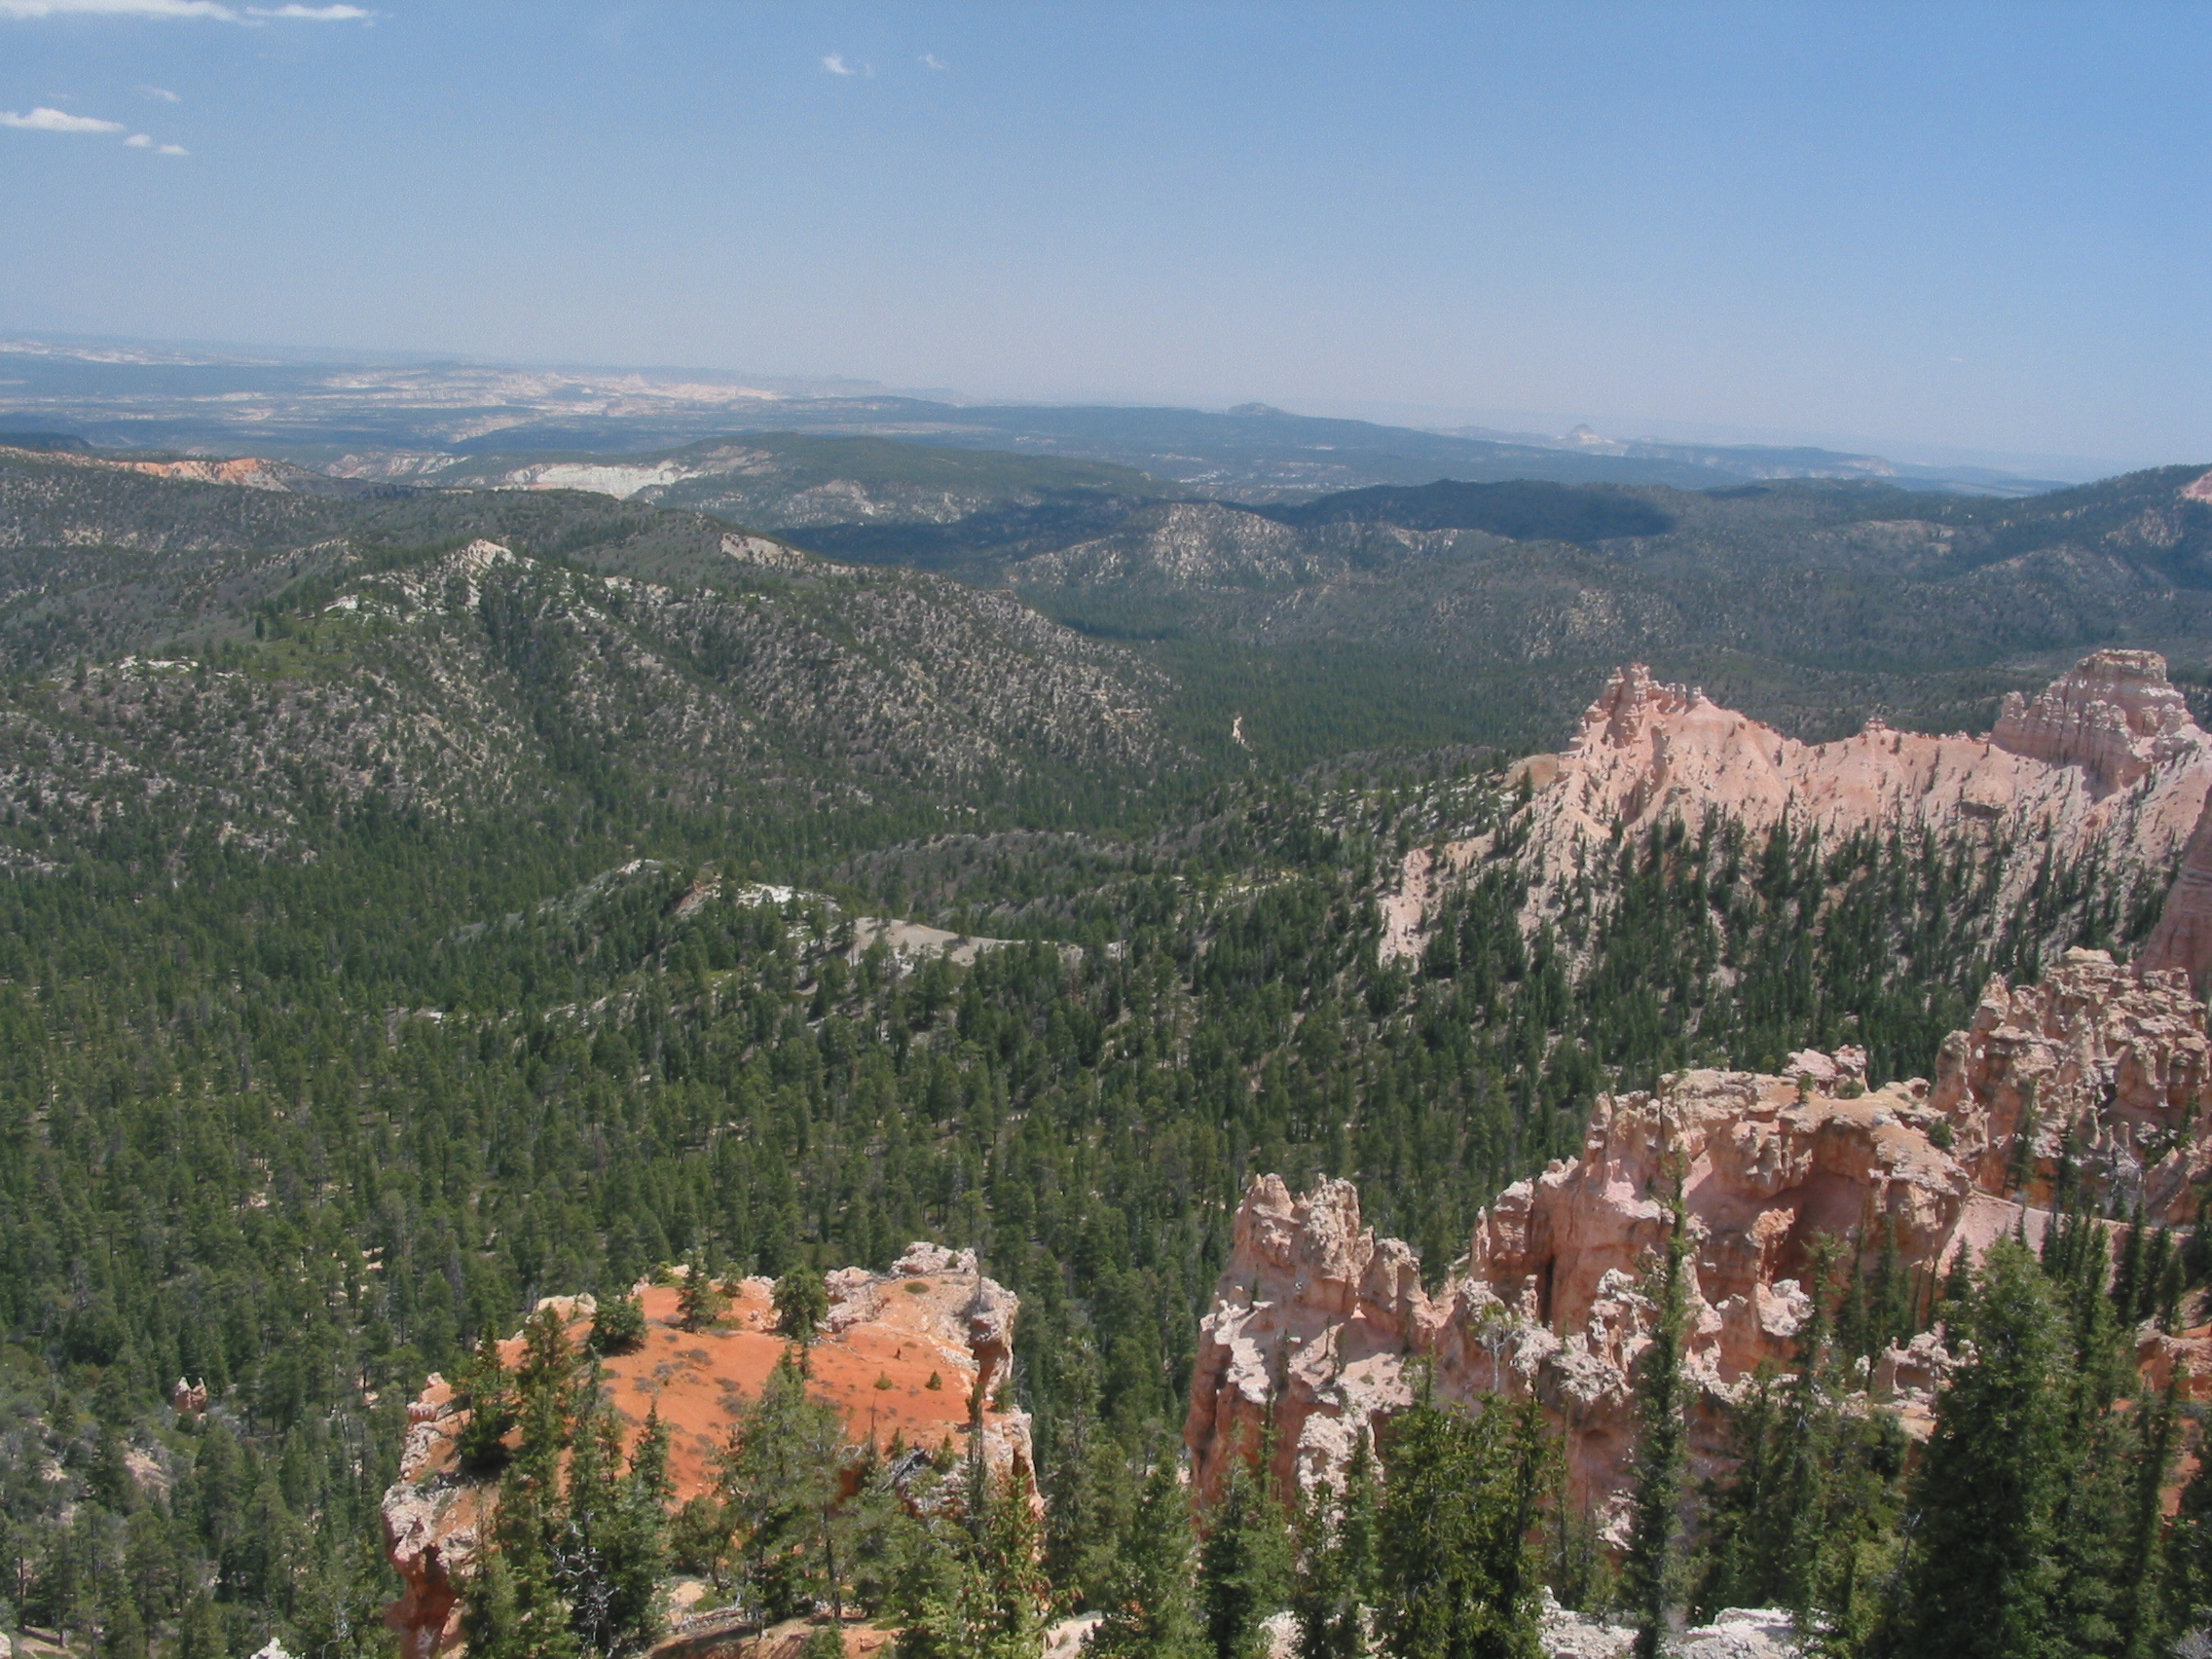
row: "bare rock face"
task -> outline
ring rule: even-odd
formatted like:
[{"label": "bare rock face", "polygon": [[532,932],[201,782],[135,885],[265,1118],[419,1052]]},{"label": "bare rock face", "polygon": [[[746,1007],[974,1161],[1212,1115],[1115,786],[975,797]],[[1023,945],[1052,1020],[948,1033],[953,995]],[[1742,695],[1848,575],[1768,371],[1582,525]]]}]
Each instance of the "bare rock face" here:
[{"label": "bare rock face", "polygon": [[1670,1201],[1678,1182],[1692,1242],[1686,1368],[1692,1388],[1692,1473],[1711,1473],[1722,1449],[1722,1410],[1762,1361],[1787,1367],[1811,1302],[1799,1284],[1816,1238],[1856,1239],[1870,1251],[1887,1239],[1900,1261],[1924,1269],[1952,1250],[1972,1193],[1972,1176],[1930,1136],[1936,1119],[1922,1082],[1845,1096],[1796,1079],[1699,1070],[1670,1077],[1658,1091],[1600,1099],[1581,1157],[1508,1189],[1477,1224],[1467,1265],[1431,1338],[1439,1380],[1460,1395],[1533,1395],[1567,1432],[1570,1496],[1606,1528],[1619,1522],[1637,1427],[1633,1376],[1656,1318],[1647,1279],[1671,1229]]},{"label": "bare rock face", "polygon": [[1231,1258],[1200,1329],[1185,1440],[1201,1453],[1198,1468],[1201,1489],[1210,1493],[1238,1448],[1246,1457],[1258,1454],[1272,1405],[1274,1474],[1284,1485],[1342,1465],[1357,1432],[1378,1411],[1387,1413],[1411,1403],[1403,1360],[1432,1309],[1421,1290],[1417,1254],[1397,1239],[1379,1240],[1361,1223],[1356,1187],[1345,1180],[1326,1181],[1297,1199],[1277,1175],[1256,1180],[1236,1214]]},{"label": "bare rock face", "polygon": [[[2156,652],[2112,650],[2092,653],[2032,700],[2009,697],[1989,736],[1897,732],[1876,719],[1851,738],[1810,746],[1713,701],[1698,688],[1661,682],[1640,663],[1618,669],[1586,712],[1569,747],[1526,774],[1533,782],[1549,774],[1526,808],[1526,862],[1541,906],[1543,893],[1620,829],[1635,832],[1677,819],[1695,826],[1713,812],[1761,833],[1783,819],[1837,838],[1867,829],[1974,835],[2002,859],[2000,901],[2010,905],[2032,884],[2047,854],[2063,864],[2096,850],[2109,872],[2151,871],[2161,882],[2203,818],[2212,789],[2212,737],[2196,725]],[[1485,850],[1478,839],[1409,853],[1397,893],[1385,901],[1386,951],[1402,955],[1419,949],[1422,920],[1448,877]],[[2198,889],[2158,964],[2212,973],[2212,829],[2202,834]]]},{"label": "bare rock face", "polygon": [[2147,967],[2185,972],[2194,992],[2201,996],[2212,990],[2212,799],[2208,802],[2185,849],[2182,865],[2164,902],[2157,924],[2136,959]]},{"label": "bare rock face", "polygon": [[[909,1446],[965,1445],[978,1410],[986,1461],[1027,1480],[1033,1467],[1028,1416],[998,1399],[1011,1358],[1017,1298],[978,1272],[974,1254],[916,1243],[884,1275],[851,1268],[827,1275],[830,1309],[809,1355],[809,1393],[842,1411],[853,1440],[903,1438]],[[677,1288],[640,1284],[648,1331],[639,1349],[604,1360],[603,1398],[634,1434],[655,1411],[671,1431],[670,1463],[674,1504],[711,1489],[729,1430],[790,1346],[775,1331],[771,1280],[754,1277],[738,1284],[725,1316],[713,1327],[691,1332],[680,1326]],[[444,1379],[433,1376],[411,1407],[399,1472],[382,1504],[387,1552],[404,1587],[386,1614],[407,1659],[452,1653],[460,1644],[461,1591],[498,1501],[498,1481],[474,1478],[459,1467],[455,1442],[467,1418]],[[548,1299],[580,1346],[595,1309],[589,1297]],[[501,1345],[510,1364],[521,1358],[520,1336]]]},{"label": "bare rock face", "polygon": [[2029,703],[2017,693],[2008,693],[1990,739],[1996,747],[2056,766],[2076,766],[2087,773],[2102,793],[2130,787],[2157,767],[2201,750],[2204,734],[2196,728],[2182,693],[2167,681],[2165,659],[2152,651],[2105,650],[2089,655]]},{"label": "bare rock face", "polygon": [[[1862,1052],[1798,1053],[1787,1078],[1709,1069],[1671,1075],[1654,1090],[1599,1099],[1581,1154],[1505,1191],[1475,1224],[1467,1259],[1433,1296],[1423,1294],[1414,1252],[1361,1227],[1354,1189],[1334,1180],[1298,1198],[1274,1176],[1255,1180],[1237,1215],[1231,1257],[1204,1323],[1185,1431],[1202,1490],[1217,1488],[1235,1456],[1252,1455],[1272,1415],[1277,1479],[1309,1481],[1337,1467],[1369,1424],[1409,1403],[1408,1359],[1428,1356],[1439,1395],[1469,1402],[1494,1395],[1535,1399],[1566,1439],[1569,1498],[1618,1541],[1637,1423],[1632,1377],[1654,1329],[1649,1278],[1666,1243],[1677,1191],[1692,1242],[1688,1352],[1692,1477],[1720,1471],[1726,1412],[1762,1362],[1788,1370],[1811,1304],[1801,1282],[1819,1240],[1857,1252],[1863,1267],[1885,1254],[1926,1296],[1962,1252],[1972,1259],[2016,1230],[2040,1244],[2063,1142],[2089,1193],[2124,1205],[2141,1194],[2153,1218],[2180,1217],[2212,1156],[2212,1053],[2204,1014],[2179,975],[2123,970],[2102,952],[2075,951],[2039,986],[1990,985],[1971,1029],[1947,1039],[1935,1085],[1918,1079],[1866,1090]],[[1912,1431],[1925,1432],[1952,1357],[1933,1331],[1880,1356],[1867,1382]],[[2201,1340],[2146,1338],[2145,1368],[2194,1371]]]},{"label": "bare rock face", "polygon": [[1820,745],[1802,744],[1688,687],[1660,683],[1641,664],[1619,669],[1588,712],[1553,781],[1531,806],[1539,821],[1535,844],[1565,844],[1588,835],[1717,809],[1758,830],[1784,816],[1840,833],[1872,827],[1957,829],[1977,826],[2041,831],[2067,855],[2099,841],[2115,856],[2170,859],[2195,824],[2212,784],[2212,738],[2195,725],[2156,652],[2101,651],[2086,658],[2031,701],[2009,697],[1996,729],[1987,738],[1896,732],[1875,719],[1854,737]]},{"label": "bare rock face", "polygon": [[1978,1188],[1994,1195],[2023,1189],[2031,1201],[2046,1201],[2064,1155],[2094,1187],[2142,1198],[2151,1220],[2185,1224],[2194,1218],[2193,1186],[2212,1171],[2212,1145],[2197,1128],[2212,1074],[2205,1012],[2179,972],[2120,968],[2102,951],[2073,950],[2040,984],[2013,989],[1998,978],[1987,987],[1970,1029],[1949,1035],[1939,1051],[1932,1104],[1954,1124],[1956,1154],[1972,1168]]}]

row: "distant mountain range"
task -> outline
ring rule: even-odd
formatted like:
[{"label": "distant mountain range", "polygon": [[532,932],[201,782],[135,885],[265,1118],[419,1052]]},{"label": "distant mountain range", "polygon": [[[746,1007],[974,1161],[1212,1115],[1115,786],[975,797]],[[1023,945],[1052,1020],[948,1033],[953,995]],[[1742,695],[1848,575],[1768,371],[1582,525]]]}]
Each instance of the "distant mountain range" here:
[{"label": "distant mountain range", "polygon": [[0,430],[71,435],[107,448],[258,454],[318,466],[381,467],[422,476],[495,460],[516,467],[593,456],[653,454],[734,433],[778,432],[826,437],[891,437],[944,448],[994,450],[1129,467],[1176,489],[1233,499],[1276,499],[1380,484],[1422,484],[1438,478],[1663,485],[1690,489],[1788,477],[1891,479],[1911,487],[1997,495],[2036,494],[2059,484],[1978,466],[1932,467],[1816,448],[1682,444],[1600,437],[1585,426],[1559,437],[1435,430],[1294,415],[1258,403],[1216,412],[1181,408],[979,404],[886,393],[849,382],[806,382],[671,371],[540,369],[420,359],[362,360],[17,339],[0,343]]},{"label": "distant mountain range", "polygon": [[[1233,501],[1110,462],[890,439],[789,433],[735,434],[661,452],[358,455],[315,467],[266,458],[167,460],[55,448],[0,453],[0,668],[37,676],[131,654],[195,659],[350,603],[386,615],[363,581],[435,562],[479,537],[514,553],[501,581],[532,589],[531,606],[582,616],[486,707],[528,693],[540,733],[576,730],[634,698],[605,740],[671,789],[696,790],[679,741],[654,735],[653,704],[695,698],[701,738],[757,694],[729,681],[737,639],[772,622],[775,693],[797,724],[769,769],[820,792],[903,795],[857,755],[830,763],[880,680],[884,695],[993,661],[1006,685],[942,731],[912,738],[935,775],[968,765],[1040,781],[1259,756],[1293,764],[1371,746],[1464,743],[1549,748],[1613,663],[1642,659],[1805,738],[1833,737],[1874,712],[1923,730],[1987,727],[1997,701],[2100,645],[2161,649],[2194,696],[2212,671],[2212,473],[2168,467],[2017,500],[1913,490],[1872,479],[1790,479],[1709,487],[1442,479]],[[392,671],[408,683],[504,685],[517,664],[494,654]],[[318,667],[366,666],[394,635],[381,622],[356,635],[331,620]],[[645,695],[630,667],[570,668],[607,653],[690,663]],[[840,630],[865,610],[868,662],[843,662]],[[561,588],[560,570],[617,584],[603,594]],[[713,645],[669,636],[712,613]],[[700,597],[626,600],[624,581]],[[410,800],[489,786],[426,781]],[[917,706],[941,712],[957,704],[948,681]]]}]

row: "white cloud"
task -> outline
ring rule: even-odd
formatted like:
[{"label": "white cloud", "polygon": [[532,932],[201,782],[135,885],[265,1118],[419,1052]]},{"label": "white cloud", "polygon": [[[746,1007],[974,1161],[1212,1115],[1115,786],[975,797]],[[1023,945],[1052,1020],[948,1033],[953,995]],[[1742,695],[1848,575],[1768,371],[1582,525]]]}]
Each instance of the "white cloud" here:
[{"label": "white cloud", "polygon": [[369,8],[350,4],[314,5],[291,3],[271,7],[239,7],[221,0],[0,0],[0,18],[32,19],[65,16],[105,16],[174,19],[205,18],[238,23],[266,18],[317,21],[371,20],[375,15]]},{"label": "white cloud", "polygon": [[186,156],[191,153],[183,146],[172,143],[165,143],[158,147],[158,154],[172,156]]},{"label": "white cloud", "polygon": [[0,18],[30,18],[77,15],[102,15],[171,18],[204,18],[235,21],[238,15],[232,7],[215,0],[0,0]]},{"label": "white cloud", "polygon": [[0,111],[0,127],[62,133],[106,133],[126,130],[123,124],[94,118],[72,115],[56,109],[41,106],[24,115],[10,111]]},{"label": "white cloud", "polygon": [[858,72],[846,63],[841,54],[831,53],[824,56],[821,60],[823,67],[831,74],[841,76],[852,76]]},{"label": "white cloud", "polygon": [[139,89],[145,95],[169,103],[174,104],[181,101],[180,95],[172,91],[153,86],[144,86]]},{"label": "white cloud", "polygon": [[947,69],[948,65],[932,53],[926,53],[920,55],[919,61],[928,68],[934,71],[943,71]]},{"label": "white cloud", "polygon": [[154,142],[149,135],[142,133],[132,135],[125,140],[126,147],[140,148],[151,148]]}]

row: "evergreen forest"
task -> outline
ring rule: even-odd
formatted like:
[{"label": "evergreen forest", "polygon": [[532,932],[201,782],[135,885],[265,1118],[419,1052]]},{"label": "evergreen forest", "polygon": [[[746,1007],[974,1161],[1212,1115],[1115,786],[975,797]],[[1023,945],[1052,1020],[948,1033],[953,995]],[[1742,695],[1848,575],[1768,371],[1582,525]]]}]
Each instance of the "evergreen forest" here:
[{"label": "evergreen forest", "polygon": [[[2212,1625],[2212,1483],[2185,1476],[2191,1408],[2136,1386],[2130,1333],[2180,1318],[2207,1270],[2194,1243],[2137,1228],[2117,1271],[2078,1210],[2039,1254],[2009,1245],[1936,1291],[1834,1267],[1792,1372],[1764,1379],[1740,1416],[1735,1472],[1707,1488],[1684,1469],[1678,1343],[1653,1346],[1632,1547],[1616,1565],[1559,1504],[1560,1453],[1534,1412],[1418,1399],[1309,1495],[1240,1471],[1196,1515],[1179,1457],[1197,1334],[1252,1177],[1351,1177],[1375,1229],[1412,1243],[1438,1283],[1501,1188],[1579,1149],[1593,1099],[1695,1064],[1776,1071],[1802,1047],[1864,1046],[1873,1082],[1924,1074],[1997,972],[2023,979],[2074,943],[2126,951],[2154,925],[2166,877],[2046,860],[2023,901],[2002,902],[1987,850],[1968,841],[1680,822],[1598,848],[1532,930],[1508,756],[1441,734],[1352,751],[1391,722],[1357,696],[1357,661],[1306,696],[1286,672],[1260,688],[1296,739],[1264,756],[1177,745],[1242,707],[1235,656],[1126,655],[936,577],[740,571],[696,604],[669,598],[721,536],[632,507],[471,499],[375,505],[391,537],[363,555],[207,556],[189,637],[149,660],[193,566],[151,556],[72,614],[14,593],[0,747],[0,1627],[113,1659],[394,1655],[379,1511],[425,1377],[452,1378],[479,1417],[471,1472],[502,1497],[464,1618],[482,1659],[638,1653],[666,1632],[669,1573],[759,1619],[857,1612],[899,1626],[906,1654],[1036,1656],[1050,1619],[1095,1614],[1089,1651],[1118,1658],[1258,1655],[1285,1614],[1307,1659],[1533,1656],[1541,1595],[1640,1625],[1731,1605],[1781,1605],[1833,1654],[2160,1655]],[[851,1448],[805,1385],[824,1272],[887,1265],[917,1238],[968,1249],[1021,1301],[1009,1400],[1031,1415],[1040,1509],[979,1459]],[[597,1356],[636,1338],[629,1287],[684,1266],[686,1286],[769,1276],[793,1352],[735,1426],[714,1494],[670,1512],[665,1441],[624,1442],[598,1402]],[[1855,1391],[1863,1359],[1938,1318],[1973,1339],[1923,1450]],[[1417,956],[1386,957],[1382,906],[1411,850],[1488,836]],[[404,769],[485,709],[504,722],[464,770]],[[603,1316],[584,1346],[530,1314],[541,1297],[592,1293]],[[903,726],[851,713],[957,657]],[[929,923],[974,950],[893,950],[877,918]],[[467,535],[498,532],[537,561],[463,571]],[[1654,1306],[1678,1308],[1680,1251],[1651,1266]],[[278,541],[337,507],[277,501]]]}]

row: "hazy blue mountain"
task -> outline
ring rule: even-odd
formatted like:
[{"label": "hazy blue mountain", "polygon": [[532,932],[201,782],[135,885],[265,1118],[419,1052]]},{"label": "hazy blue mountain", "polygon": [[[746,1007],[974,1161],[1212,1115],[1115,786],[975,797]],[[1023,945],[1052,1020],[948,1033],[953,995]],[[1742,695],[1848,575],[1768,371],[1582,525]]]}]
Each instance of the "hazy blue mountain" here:
[{"label": "hazy blue mountain", "polygon": [[461,458],[654,454],[726,434],[776,431],[827,436],[903,438],[940,447],[997,450],[1132,467],[1170,485],[1236,498],[1272,499],[1382,484],[1535,479],[1568,483],[1662,484],[1688,489],[1787,476],[1904,478],[1925,487],[2011,494],[2042,486],[1985,468],[1899,467],[1879,457],[1807,448],[1681,445],[1581,437],[1521,440],[1295,415],[1255,403],[1224,411],[1093,405],[980,404],[875,391],[851,383],[793,381],[688,371],[533,367],[394,357],[357,361],[281,353],[23,341],[0,344],[0,424],[80,436],[103,447],[259,453],[319,465],[345,461],[441,467]]}]

